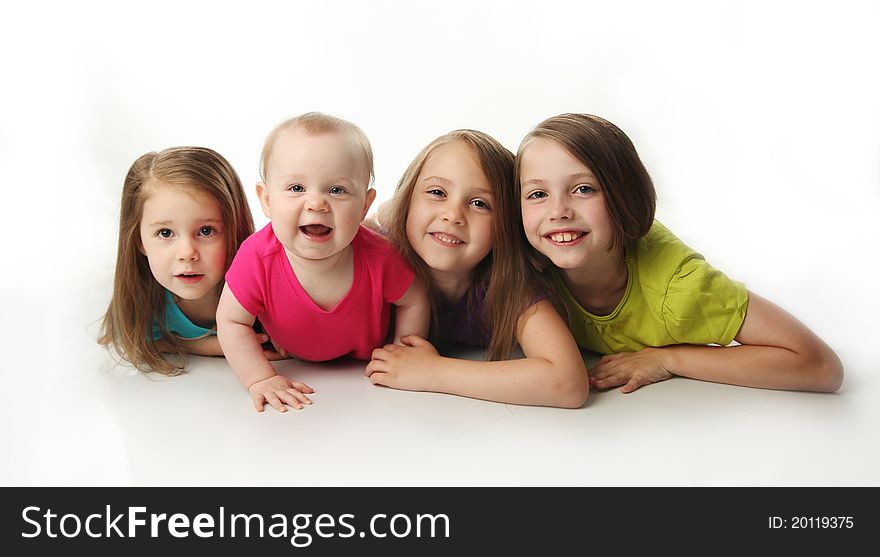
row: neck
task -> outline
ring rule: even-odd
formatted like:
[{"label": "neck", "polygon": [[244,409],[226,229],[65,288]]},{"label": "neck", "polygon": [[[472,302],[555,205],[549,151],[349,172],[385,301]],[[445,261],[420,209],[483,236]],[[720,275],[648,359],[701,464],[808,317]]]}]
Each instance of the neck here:
[{"label": "neck", "polygon": [[172,294],[176,304],[186,317],[194,324],[206,328],[212,328],[216,323],[216,313],[221,291],[220,284],[210,293],[196,300],[188,300],[179,298]]},{"label": "neck", "polygon": [[431,269],[431,275],[433,282],[437,289],[448,303],[455,303],[466,293],[472,282],[471,271],[463,272],[450,272]]},{"label": "neck", "polygon": [[563,280],[577,301],[588,311],[597,315],[608,315],[618,306],[626,291],[628,276],[624,250],[622,248],[608,254],[608,256],[591,260],[576,268],[561,270]]}]

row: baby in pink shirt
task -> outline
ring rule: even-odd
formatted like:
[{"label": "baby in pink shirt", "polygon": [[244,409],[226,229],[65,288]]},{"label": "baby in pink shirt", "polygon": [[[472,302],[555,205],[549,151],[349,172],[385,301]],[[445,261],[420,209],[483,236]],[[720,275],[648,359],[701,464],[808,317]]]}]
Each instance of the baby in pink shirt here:
[{"label": "baby in pink shirt", "polygon": [[308,113],[283,122],[270,133],[263,149],[257,195],[270,224],[244,241],[227,273],[217,312],[217,334],[225,355],[252,398],[256,409],[261,412],[267,402],[282,413],[287,405],[299,409],[312,401],[305,395],[315,392],[309,386],[276,374],[260,347],[253,327],[256,317],[279,348],[303,360],[323,361],[345,356],[369,361],[373,349],[382,346],[388,334],[391,304],[396,305],[394,341],[411,334],[426,336],[430,309],[425,290],[400,256],[390,246],[385,239],[360,225],[377,193],[370,186],[373,174],[372,150],[364,132],[350,122],[320,113]]}]

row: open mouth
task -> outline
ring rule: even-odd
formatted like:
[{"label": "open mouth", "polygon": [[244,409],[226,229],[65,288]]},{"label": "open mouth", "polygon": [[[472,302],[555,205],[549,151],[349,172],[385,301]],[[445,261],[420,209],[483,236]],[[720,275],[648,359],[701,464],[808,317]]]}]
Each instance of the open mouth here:
[{"label": "open mouth", "polygon": [[581,231],[577,231],[571,230],[573,231],[554,232],[556,233],[547,234],[545,237],[558,244],[570,244],[576,242],[586,236],[587,232]]},{"label": "open mouth", "polygon": [[183,282],[187,284],[193,284],[199,282],[204,276],[203,274],[187,273],[183,273],[181,274],[175,275],[176,278]]},{"label": "open mouth", "polygon": [[439,232],[429,233],[436,241],[443,245],[450,246],[454,246],[466,244],[463,240],[451,235]]},{"label": "open mouth", "polygon": [[333,229],[327,226],[318,224],[308,225],[298,227],[305,235],[310,237],[321,238],[326,237],[330,235]]}]

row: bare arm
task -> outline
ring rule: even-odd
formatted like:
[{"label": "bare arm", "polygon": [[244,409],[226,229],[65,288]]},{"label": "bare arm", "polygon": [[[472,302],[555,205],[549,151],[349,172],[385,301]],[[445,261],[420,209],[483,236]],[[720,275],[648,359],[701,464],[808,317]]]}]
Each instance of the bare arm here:
[{"label": "bare arm", "polygon": [[[197,339],[177,339],[178,344],[184,353],[206,356],[223,356],[224,354],[216,335],[209,336]],[[161,352],[176,352],[175,348],[169,343],[164,340],[160,340],[155,343]]]},{"label": "bare arm", "polygon": [[596,367],[593,382],[602,388],[625,384],[623,390],[628,393],[642,385],[664,379],[673,374],[708,381],[752,387],[775,389],[832,392],[839,388],[843,379],[843,367],[837,355],[817,336],[793,316],[764,298],[749,292],[749,302],[745,319],[735,339],[740,346],[720,347],[684,345],[659,348],[648,348],[638,352],[604,357]]},{"label": "bare arm", "polygon": [[226,284],[218,303],[217,318],[218,338],[229,363],[251,396],[257,410],[262,411],[264,404],[268,401],[277,411],[286,412],[285,404],[298,409],[304,404],[311,404],[310,400],[301,393],[314,391],[307,386],[297,382],[293,382],[277,374],[261,348],[258,337],[253,328],[255,317],[245,310],[232,293]]},{"label": "bare arm", "polygon": [[414,278],[406,293],[394,304],[397,308],[396,315],[394,344],[401,344],[400,339],[405,336],[416,335],[425,338],[428,334],[430,314],[430,305],[425,288],[418,279]]},{"label": "bare arm", "polygon": [[431,344],[420,338],[411,337],[403,339],[407,346],[388,345],[376,350],[366,372],[373,383],[408,390],[440,392],[507,403],[577,408],[584,404],[589,390],[585,365],[579,350],[565,324],[548,301],[541,301],[523,315],[518,325],[518,338],[526,357],[521,359],[485,362],[443,357],[438,354]]}]

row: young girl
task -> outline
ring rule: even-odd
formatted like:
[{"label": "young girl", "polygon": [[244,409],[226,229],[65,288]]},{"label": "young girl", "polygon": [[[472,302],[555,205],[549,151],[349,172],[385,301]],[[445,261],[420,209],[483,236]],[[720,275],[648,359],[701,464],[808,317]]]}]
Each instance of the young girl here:
[{"label": "young girl", "polygon": [[271,222],[243,244],[229,270],[217,313],[218,335],[231,366],[250,395],[257,411],[262,411],[267,403],[282,413],[290,406],[299,410],[312,401],[305,395],[314,392],[309,386],[277,374],[260,349],[252,324],[258,317],[281,350],[303,360],[324,361],[345,356],[368,360],[373,349],[382,345],[388,334],[392,305],[396,306],[395,337],[427,333],[430,308],[424,290],[412,271],[385,239],[360,225],[376,194],[372,188],[373,160],[370,144],[362,130],[350,122],[320,113],[307,113],[283,122],[270,133],[264,147],[261,165],[262,181],[256,186],[262,209]]},{"label": "young girl", "polygon": [[[406,390],[442,392],[502,402],[577,408],[584,404],[589,388],[584,361],[574,340],[550,302],[541,298],[530,282],[523,254],[524,242],[518,216],[518,201],[513,181],[513,154],[488,135],[470,130],[457,130],[438,138],[421,151],[402,176],[389,209],[380,210],[379,220],[393,243],[427,286],[434,316],[431,339],[438,341],[449,340],[488,347],[489,362],[441,357],[429,341],[413,336],[401,339],[405,346],[389,345],[375,351],[366,372],[373,383]],[[508,360],[514,345],[519,342],[526,358]]]},{"label": "young girl", "polygon": [[132,164],[125,179],[122,196],[117,257],[113,296],[103,321],[99,343],[114,348],[121,357],[140,370],[176,375],[185,369],[185,360],[171,361],[162,353],[182,354],[223,355],[215,331],[215,315],[225,273],[239,245],[253,230],[253,221],[239,178],[229,163],[213,150],[197,147],[177,147],[143,155]]},{"label": "young girl", "polygon": [[655,195],[653,184],[629,138],[616,125],[596,116],[565,113],[542,122],[524,138],[518,152],[516,169],[522,207],[522,224],[532,248],[531,260],[538,269],[547,269],[546,276],[568,314],[569,326],[582,347],[605,355],[591,371],[590,382],[601,389],[622,385],[623,393],[677,375],[710,381],[762,388],[822,391],[836,391],[844,376],[840,360],[826,344],[792,316],[716,270],[654,219]]}]

